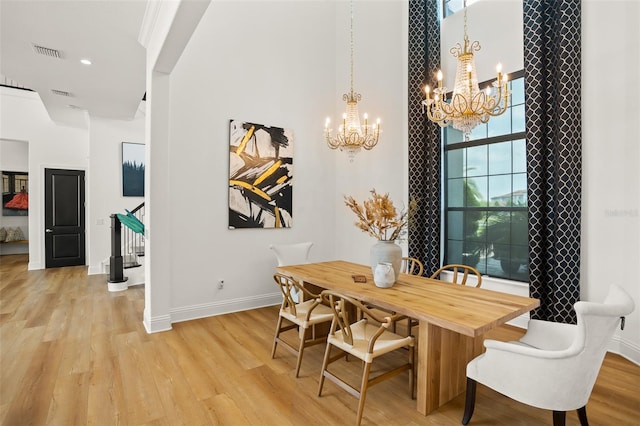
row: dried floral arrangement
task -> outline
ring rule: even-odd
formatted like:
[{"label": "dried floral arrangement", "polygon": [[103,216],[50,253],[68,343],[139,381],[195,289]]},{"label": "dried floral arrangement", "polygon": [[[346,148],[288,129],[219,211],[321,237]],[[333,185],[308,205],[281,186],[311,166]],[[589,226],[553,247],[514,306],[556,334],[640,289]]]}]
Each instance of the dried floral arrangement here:
[{"label": "dried floral arrangement", "polygon": [[345,204],[356,214],[358,221],[354,223],[358,228],[379,240],[386,241],[394,241],[400,239],[406,232],[406,226],[417,210],[417,202],[411,199],[408,210],[403,208],[399,213],[390,199],[388,193],[383,195],[377,193],[375,189],[372,189],[370,198],[364,201],[362,206],[351,196],[344,196]]}]

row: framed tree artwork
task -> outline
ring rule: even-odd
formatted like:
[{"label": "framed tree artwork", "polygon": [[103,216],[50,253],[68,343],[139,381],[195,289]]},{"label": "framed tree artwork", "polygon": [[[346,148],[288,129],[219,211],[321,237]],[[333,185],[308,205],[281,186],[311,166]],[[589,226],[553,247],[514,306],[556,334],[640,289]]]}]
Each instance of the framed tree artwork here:
[{"label": "framed tree artwork", "polygon": [[144,197],[145,154],[145,144],[122,142],[122,176],[123,196]]},{"label": "framed tree artwork", "polygon": [[278,127],[230,119],[229,130],[229,218],[228,225],[230,229],[247,228],[288,228],[292,226],[293,138],[291,130]]}]

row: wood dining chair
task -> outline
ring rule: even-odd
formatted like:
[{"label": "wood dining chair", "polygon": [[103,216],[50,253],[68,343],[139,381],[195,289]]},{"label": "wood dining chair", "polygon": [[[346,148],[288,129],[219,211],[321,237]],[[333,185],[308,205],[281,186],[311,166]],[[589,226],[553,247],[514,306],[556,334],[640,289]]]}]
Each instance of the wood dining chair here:
[{"label": "wood dining chair", "polygon": [[[423,274],[424,268],[422,262],[415,258],[411,257],[401,257],[400,273],[420,276]],[[381,310],[395,315],[395,312],[383,309],[379,307],[369,304],[366,305],[370,308]],[[395,334],[396,330],[396,322],[395,320],[392,326],[392,330]],[[407,316],[400,316],[397,320],[403,320]],[[362,312],[361,315],[362,318]]]},{"label": "wood dining chair", "polygon": [[[278,343],[282,344],[285,348],[297,356],[295,375],[297,379],[300,370],[304,349],[311,346],[326,342],[326,336],[317,336],[316,325],[323,323],[329,323],[333,318],[333,311],[327,306],[323,304],[319,294],[315,294],[293,279],[282,274],[276,273],[274,279],[283,294],[283,299],[278,318],[271,356],[274,359]],[[298,329],[298,344],[297,348],[281,338],[281,333],[292,329]],[[309,328],[311,336],[307,337]],[[302,296],[299,302],[297,296]]]},{"label": "wood dining chair", "polygon": [[449,264],[443,266],[433,273],[430,278],[440,280],[441,274],[444,272],[449,272],[453,273],[451,282],[456,284],[463,285],[467,285],[467,278],[471,275],[475,275],[477,281],[476,282],[475,287],[480,287],[482,283],[482,277],[479,271],[473,267],[467,265],[459,264]]},{"label": "wood dining chair", "polygon": [[422,276],[424,269],[423,264],[418,259],[411,257],[402,257],[401,263],[400,272],[411,275],[415,275]]},{"label": "wood dining chair", "polygon": [[[333,319],[327,342],[318,389],[318,396],[321,396],[325,377],[352,395],[359,399],[356,421],[356,426],[360,425],[362,418],[366,395],[369,387],[395,376],[405,371],[409,370],[409,381],[410,397],[414,399],[414,353],[415,339],[411,336],[403,337],[388,330],[398,315],[387,315],[383,317],[359,301],[334,291],[326,290],[321,293],[333,312]],[[359,358],[363,363],[363,369],[360,387],[357,389],[337,375],[335,371],[328,371],[328,365],[349,355]],[[408,348],[408,361],[401,365],[390,369],[370,379],[370,373],[374,359],[401,348]],[[364,311],[366,317],[351,324],[353,308]],[[332,347],[340,350],[339,354],[331,356]]]},{"label": "wood dining chair", "polygon": [[[412,275],[422,276],[424,269],[424,267],[421,261],[415,258],[411,257],[402,257],[401,263],[400,272],[401,273]],[[407,328],[407,335],[411,335],[411,328],[412,322],[411,318],[409,318],[403,315],[404,316],[398,316],[398,319],[393,323],[392,330],[394,333],[398,330],[396,326],[397,322],[408,318]],[[391,312],[394,314],[396,312]]]},{"label": "wood dining chair", "polygon": [[[441,274],[444,272],[448,272],[452,273],[452,279],[451,283],[462,285],[467,285],[467,278],[471,275],[475,275],[477,280],[475,287],[480,287],[482,283],[482,277],[479,271],[471,266],[459,264],[449,264],[443,266],[431,275],[430,278],[440,280]],[[415,319],[409,318],[407,324],[408,330],[407,334],[411,334],[411,329],[419,324]],[[443,282],[449,282],[448,280]]]}]

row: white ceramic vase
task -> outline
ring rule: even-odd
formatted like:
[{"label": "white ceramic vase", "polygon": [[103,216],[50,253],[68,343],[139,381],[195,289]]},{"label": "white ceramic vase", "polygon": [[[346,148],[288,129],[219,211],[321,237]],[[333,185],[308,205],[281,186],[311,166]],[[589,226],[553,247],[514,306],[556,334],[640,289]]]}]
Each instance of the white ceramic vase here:
[{"label": "white ceramic vase", "polygon": [[394,271],[394,278],[393,282],[395,283],[399,274],[402,256],[402,250],[400,246],[393,241],[378,240],[371,248],[371,269],[373,274],[375,274],[375,270],[379,263],[391,263]]},{"label": "white ceramic vase", "polygon": [[387,262],[383,263],[379,263],[376,268],[374,274],[374,282],[377,287],[386,288],[392,287],[395,282],[395,272],[393,271],[392,264]]}]

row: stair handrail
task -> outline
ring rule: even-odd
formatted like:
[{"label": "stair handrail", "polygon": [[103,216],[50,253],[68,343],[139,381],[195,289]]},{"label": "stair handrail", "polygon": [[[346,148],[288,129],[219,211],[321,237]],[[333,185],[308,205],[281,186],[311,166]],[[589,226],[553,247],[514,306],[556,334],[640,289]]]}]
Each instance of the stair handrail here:
[{"label": "stair handrail", "polygon": [[145,202],[143,202],[140,204],[132,210],[131,211],[132,214],[134,214],[144,207],[145,206]]}]

